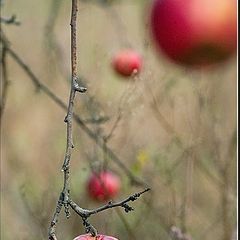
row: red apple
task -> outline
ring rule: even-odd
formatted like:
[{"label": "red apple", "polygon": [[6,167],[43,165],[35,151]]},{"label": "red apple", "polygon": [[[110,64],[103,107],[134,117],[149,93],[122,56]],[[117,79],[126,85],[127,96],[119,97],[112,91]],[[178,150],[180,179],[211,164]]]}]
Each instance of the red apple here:
[{"label": "red apple", "polygon": [[117,239],[116,238],[111,236],[101,235],[102,234],[95,236],[97,237],[93,237],[89,234],[83,234],[85,235],[80,235],[73,239],[76,240],[119,240]]},{"label": "red apple", "polygon": [[107,171],[105,171],[98,174],[97,173],[93,173],[90,177],[88,181],[87,188],[89,195],[95,200],[102,201],[109,200],[117,195],[119,191],[120,187],[120,181],[118,177],[114,173]]},{"label": "red apple", "polygon": [[237,44],[237,0],[155,0],[151,8],[150,15],[150,23],[152,34],[157,46],[171,59],[176,62],[181,64],[194,66],[209,65],[220,62],[226,59],[236,52]]},{"label": "red apple", "polygon": [[123,50],[114,55],[112,62],[112,65],[115,71],[119,74],[125,77],[131,76],[134,73],[139,73],[142,67],[142,58],[136,51],[128,49],[127,50]]}]

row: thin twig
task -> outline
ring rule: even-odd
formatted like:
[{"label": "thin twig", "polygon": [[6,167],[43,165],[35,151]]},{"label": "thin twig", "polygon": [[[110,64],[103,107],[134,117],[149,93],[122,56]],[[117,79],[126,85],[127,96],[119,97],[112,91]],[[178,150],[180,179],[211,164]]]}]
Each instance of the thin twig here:
[{"label": "thin twig", "polygon": [[62,193],[61,193],[59,197],[55,211],[50,225],[48,236],[49,236],[49,240],[57,240],[56,233],[56,225],[58,221],[58,218],[62,208],[63,204],[64,197]]},{"label": "thin twig", "polygon": [[6,48],[4,45],[2,48],[1,65],[2,69],[1,80],[2,78],[1,84],[1,95],[0,112],[0,119],[2,118],[3,112],[6,104],[7,94],[8,87],[9,85],[8,74],[6,60]]},{"label": "thin twig", "polygon": [[150,190],[150,188],[148,188],[140,192],[136,193],[121,201],[115,203],[111,201],[104,205],[96,209],[90,210],[83,209],[81,208],[75,203],[71,200],[70,199],[69,203],[73,210],[77,212],[81,217],[83,217],[87,218],[94,214],[104,211],[111,208],[120,207],[124,208],[125,212],[127,212],[127,213],[135,209],[132,208],[132,207],[127,204],[128,202],[137,200],[141,195]]},{"label": "thin twig", "polygon": [[118,115],[110,131],[109,131],[108,135],[103,137],[104,138],[104,142],[107,143],[112,136],[113,136],[114,132],[116,129],[122,117],[122,113],[121,110],[120,110]]},{"label": "thin twig", "polygon": [[76,91],[85,92],[87,88],[79,87],[77,80],[77,60],[76,37],[76,31],[77,9],[77,0],[72,0],[71,30],[71,56],[72,76],[71,87],[68,106],[67,109],[67,114],[64,121],[67,123],[67,142],[65,155],[63,164],[62,169],[64,172],[64,180],[63,189],[60,195],[55,212],[53,216],[49,230],[49,240],[57,240],[55,231],[58,217],[63,206],[64,206],[67,219],[70,216],[69,205],[80,215],[83,221],[84,227],[85,225],[86,232],[90,232],[92,236],[97,236],[97,230],[89,223],[88,218],[92,215],[111,208],[120,206],[124,208],[126,212],[132,211],[134,209],[127,204],[130,201],[134,201],[144,193],[151,189],[147,189],[139,193],[137,193],[120,202],[116,203],[110,202],[107,204],[94,210],[87,210],[80,207],[71,200],[70,197],[69,179],[70,175],[70,161],[72,153],[72,149],[74,148],[73,141],[73,137],[72,133],[74,114],[73,110]]},{"label": "thin twig", "polygon": [[195,240],[199,240],[206,239],[209,234],[210,233],[215,230],[216,226],[222,221],[222,216],[220,215],[221,216],[217,216],[217,218],[205,228],[203,229],[205,230],[201,230],[203,231],[199,233]]},{"label": "thin twig", "polygon": [[158,102],[151,89],[149,88],[150,93],[152,96],[152,100],[153,100],[151,104],[151,108],[155,111],[153,111],[155,114],[156,118],[162,126],[166,131],[168,134],[173,135],[177,137],[178,136],[175,130],[165,118],[163,114],[161,113],[159,109]]},{"label": "thin twig", "polygon": [[71,56],[72,76],[70,92],[69,101],[67,109],[67,115],[64,120],[67,125],[67,142],[65,155],[62,169],[64,172],[64,180],[63,189],[60,195],[54,215],[49,230],[49,240],[57,240],[55,232],[56,224],[58,220],[58,216],[63,206],[64,206],[67,219],[70,217],[69,206],[69,198],[70,190],[69,186],[70,168],[70,162],[73,146],[72,126],[73,118],[73,112],[74,100],[76,91],[85,92],[87,88],[80,87],[77,83],[77,61],[76,38],[76,31],[77,9],[77,0],[72,0],[72,5],[71,24]]},{"label": "thin twig", "polygon": [[20,188],[20,193],[22,201],[27,212],[28,213],[31,220],[30,224],[32,224],[36,230],[36,232],[40,235],[39,238],[40,239],[45,239],[45,225],[46,219],[42,217],[43,216],[36,211],[37,210],[41,208],[35,208],[31,207],[28,200],[26,195],[27,195],[25,191],[24,190],[24,186],[23,184]]},{"label": "thin twig", "polygon": [[84,209],[80,207],[74,202],[70,199],[69,202],[69,204],[74,211],[81,217],[87,233],[91,233],[92,236],[96,236],[97,234],[97,230],[89,223],[88,219],[90,216],[106,210],[111,208],[120,207],[124,208],[125,212],[127,213],[134,210],[131,206],[128,205],[128,202],[137,200],[141,195],[150,190],[150,188],[148,188],[142,191],[143,192],[136,193],[126,199],[119,202],[114,203],[111,201],[104,205],[96,209],[91,210],[87,209]]}]

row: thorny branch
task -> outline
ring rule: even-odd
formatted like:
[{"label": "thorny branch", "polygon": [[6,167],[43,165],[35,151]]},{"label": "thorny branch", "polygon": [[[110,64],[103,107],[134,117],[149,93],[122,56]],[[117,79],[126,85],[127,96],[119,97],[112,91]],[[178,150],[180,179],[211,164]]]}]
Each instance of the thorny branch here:
[{"label": "thorny branch", "polygon": [[127,213],[134,210],[135,209],[128,205],[128,202],[137,200],[141,195],[150,190],[150,188],[148,188],[138,193],[136,193],[131,196],[130,196],[124,200],[115,203],[111,201],[104,205],[96,209],[91,210],[85,209],[83,209],[76,204],[76,203],[71,200],[69,202],[70,205],[73,210],[82,218],[85,223],[88,223],[87,232],[89,232],[94,236],[96,236],[97,233],[95,228],[87,221],[90,216],[106,210],[112,208],[116,207],[120,207],[124,208],[125,212]]},{"label": "thorny branch", "polygon": [[[65,207],[66,218],[70,217],[69,206],[72,208],[82,217],[83,223],[86,229],[86,232],[90,232],[95,237],[98,231],[89,223],[88,218],[92,215],[114,207],[123,207],[127,213],[128,212],[134,209],[127,204],[130,201],[134,201],[144,193],[151,189],[148,188],[141,192],[135,194],[122,201],[116,203],[110,202],[107,204],[94,210],[82,209],[70,199],[69,179],[70,173],[70,160],[73,147],[72,124],[74,119],[80,127],[101,147],[103,147],[102,143],[106,141],[103,136],[99,142],[99,137],[90,129],[85,125],[90,121],[88,120],[84,121],[77,115],[73,112],[74,100],[76,92],[86,92],[86,87],[80,87],[77,80],[77,62],[76,39],[76,30],[77,8],[77,0],[72,0],[71,34],[71,47],[72,77],[70,93],[68,106],[45,85],[39,80],[28,66],[24,62],[10,47],[7,39],[1,30],[1,41],[3,45],[4,53],[4,57],[2,60],[2,64],[6,67],[5,60],[6,54],[9,54],[28,75],[36,87],[36,90],[42,90],[47,95],[56,103],[64,109],[67,110],[67,114],[64,120],[67,125],[67,143],[63,166],[62,167],[64,174],[64,181],[63,188],[60,194],[50,226],[49,231],[49,240],[57,240],[56,233],[56,227],[62,207]],[[147,185],[135,177],[131,172],[109,148],[105,145],[103,149],[118,166],[122,168],[128,176],[132,183],[139,185]]]},{"label": "thorny branch", "polygon": [[77,0],[72,0],[72,8],[71,21],[70,26],[71,24],[71,58],[72,74],[69,101],[67,109],[67,115],[64,120],[67,125],[67,143],[65,155],[63,164],[62,169],[64,173],[64,180],[63,189],[60,195],[54,215],[50,226],[49,233],[49,240],[53,240],[57,239],[55,232],[56,225],[62,206],[64,206],[65,210],[66,217],[68,218],[70,217],[69,206],[69,200],[70,190],[69,186],[70,168],[70,162],[72,151],[74,147],[73,143],[72,130],[73,111],[74,101],[76,91],[82,92],[82,93],[86,91],[86,88],[80,87],[77,83],[77,61],[76,38],[76,31],[77,9]]},{"label": "thorny branch", "polygon": [[118,207],[123,207],[126,213],[130,212],[130,211],[134,210],[132,207],[127,204],[128,202],[137,200],[141,195],[150,190],[150,188],[148,188],[138,193],[132,194],[134,195],[130,196],[124,200],[115,203],[111,201],[104,205],[96,209],[92,210],[86,210],[79,207],[78,207],[71,199],[69,203],[73,210],[77,212],[81,217],[83,217],[87,218],[94,214],[104,211],[111,208]]},{"label": "thorny branch", "polygon": [[77,78],[77,60],[76,37],[77,9],[77,0],[72,0],[71,28],[71,56],[72,76],[70,93],[68,106],[67,109],[67,114],[64,121],[66,122],[67,126],[67,143],[64,161],[62,168],[64,175],[64,183],[63,189],[60,195],[55,212],[53,216],[49,230],[49,240],[57,240],[55,230],[59,215],[63,206],[64,206],[67,219],[69,216],[70,218],[69,205],[81,216],[86,232],[90,232],[92,236],[97,236],[97,230],[89,223],[88,219],[91,215],[105,210],[109,208],[121,206],[125,208],[126,213],[134,209],[126,203],[130,201],[135,201],[140,195],[151,189],[147,189],[139,193],[137,193],[123,201],[118,203],[114,203],[110,202],[106,205],[99,208],[95,210],[87,210],[81,208],[70,199],[70,190],[69,186],[70,168],[70,161],[73,147],[74,148],[72,132],[72,127],[74,113],[73,111],[75,95],[76,91],[84,93],[87,89],[78,85]]}]

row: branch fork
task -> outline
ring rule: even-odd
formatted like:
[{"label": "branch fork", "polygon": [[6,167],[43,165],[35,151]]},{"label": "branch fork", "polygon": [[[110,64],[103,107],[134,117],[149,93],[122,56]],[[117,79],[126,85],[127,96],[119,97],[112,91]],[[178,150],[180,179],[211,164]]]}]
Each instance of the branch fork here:
[{"label": "branch fork", "polygon": [[120,207],[124,208],[125,212],[127,213],[134,210],[135,209],[128,205],[128,202],[137,200],[141,195],[150,190],[150,188],[148,188],[138,193],[136,193],[123,200],[119,202],[114,203],[113,201],[109,201],[107,204],[100,207],[96,209],[88,210],[90,209],[84,209],[78,206],[74,201],[70,200],[69,203],[69,204],[74,211],[82,218],[85,229],[87,233],[91,233],[91,234],[93,237],[97,235],[97,230],[89,223],[88,219],[90,216],[106,210],[111,208]]}]

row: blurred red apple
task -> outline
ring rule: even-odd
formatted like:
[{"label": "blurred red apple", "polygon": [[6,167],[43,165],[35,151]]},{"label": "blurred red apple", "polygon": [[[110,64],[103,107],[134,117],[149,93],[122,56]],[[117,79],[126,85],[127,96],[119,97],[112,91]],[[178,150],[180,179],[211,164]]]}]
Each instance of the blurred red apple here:
[{"label": "blurred red apple", "polygon": [[114,173],[107,171],[103,171],[105,172],[97,173],[93,173],[88,180],[87,189],[90,196],[91,197],[96,200],[101,201],[109,200],[117,195],[119,191],[120,187],[120,181],[118,177]]},{"label": "blurred red apple", "polygon": [[236,52],[237,42],[237,0],[155,0],[153,3],[150,14],[150,23],[152,34],[157,46],[170,58],[174,61],[181,64],[194,66],[209,65],[220,62],[227,59],[231,55]]},{"label": "blurred red apple", "polygon": [[95,236],[97,237],[93,237],[89,234],[83,234],[85,235],[80,235],[73,239],[76,240],[119,240],[111,236],[101,235],[102,234]]},{"label": "blurred red apple", "polygon": [[142,67],[142,59],[140,55],[136,52],[133,50],[127,49],[129,50],[123,50],[119,52],[113,57],[112,64],[115,71],[119,74],[126,77],[130,76],[134,73],[139,73]]}]

